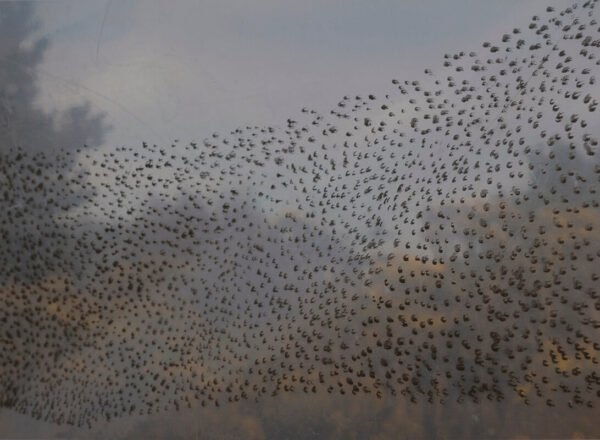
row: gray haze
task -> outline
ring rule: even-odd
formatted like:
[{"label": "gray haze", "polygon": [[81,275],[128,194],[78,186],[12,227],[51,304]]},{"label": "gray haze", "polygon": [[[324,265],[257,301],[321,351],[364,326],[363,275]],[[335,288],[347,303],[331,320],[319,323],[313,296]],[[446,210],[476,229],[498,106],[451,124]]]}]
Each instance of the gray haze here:
[{"label": "gray haze", "polygon": [[527,2],[278,2],[266,1],[250,6],[243,2],[78,2],[0,3],[0,210],[0,314],[0,436],[72,438],[421,438],[596,437],[599,399],[597,262],[600,255],[598,197],[598,15],[594,2]]}]

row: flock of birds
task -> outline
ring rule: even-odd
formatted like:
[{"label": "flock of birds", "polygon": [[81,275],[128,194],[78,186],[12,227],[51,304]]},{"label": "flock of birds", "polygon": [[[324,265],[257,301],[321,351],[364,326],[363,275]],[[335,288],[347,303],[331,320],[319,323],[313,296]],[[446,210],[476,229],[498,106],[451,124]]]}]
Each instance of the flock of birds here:
[{"label": "flock of birds", "polygon": [[215,405],[288,393],[394,396],[414,402],[514,401],[529,405],[597,406],[600,401],[598,355],[600,348],[600,218],[596,65],[600,64],[600,29],[593,0],[577,2],[562,11],[549,8],[523,29],[515,29],[476,52],[447,54],[437,75],[427,69],[418,81],[393,80],[387,95],[345,96],[327,115],[306,108],[277,127],[246,126],[187,145],[129,147],[31,152],[25,147],[2,147],[0,169],[0,405],[50,422],[86,425],[98,420],[188,407]]}]

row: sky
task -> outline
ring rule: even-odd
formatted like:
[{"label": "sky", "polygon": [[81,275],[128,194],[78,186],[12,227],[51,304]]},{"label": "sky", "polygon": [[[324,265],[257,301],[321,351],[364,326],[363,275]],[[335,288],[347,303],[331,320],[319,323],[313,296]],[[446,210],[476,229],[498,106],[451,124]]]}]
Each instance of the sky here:
[{"label": "sky", "polygon": [[441,0],[315,1],[231,1],[114,1],[102,2],[54,0],[36,3],[36,13],[41,23],[40,30],[30,38],[47,37],[51,43],[38,70],[40,77],[39,105],[46,110],[61,109],[88,100],[95,109],[105,113],[112,128],[106,139],[107,144],[139,144],[140,140],[161,143],[202,139],[216,131],[230,130],[244,124],[278,125],[305,106],[319,110],[329,109],[344,95],[376,92],[388,87],[392,78],[412,78],[421,74],[424,68],[440,67],[443,54],[457,49],[466,50],[477,49],[480,43],[524,22],[544,2],[459,0],[451,2]]},{"label": "sky", "polygon": [[[444,54],[480,50],[483,41],[495,41],[514,28],[525,28],[533,14],[545,10],[548,4],[564,8],[570,1],[399,0],[189,1],[83,1],[51,0],[31,2],[21,22],[0,30],[0,78],[5,84],[0,91],[0,137],[1,145],[30,143],[42,151],[52,143],[60,143],[68,153],[80,149],[82,141],[97,149],[88,158],[74,154],[64,168],[72,174],[103,170],[90,164],[105,153],[124,161],[135,157],[118,146],[138,148],[144,143],[183,146],[246,125],[284,129],[288,118],[300,119],[303,107],[327,114],[345,96],[383,95],[391,89],[392,79],[430,81],[424,70],[441,71]],[[439,406],[412,405],[401,399],[360,397],[354,400],[323,394],[313,398],[286,394],[254,403],[250,401],[200,412],[195,408],[141,415],[100,422],[91,429],[59,426],[0,408],[0,438],[163,438],[208,439],[367,438],[390,439],[403,437],[432,438],[583,437],[598,433],[593,421],[599,410],[582,408],[564,415],[559,409],[522,408],[512,402]],[[66,198],[72,220],[80,213],[94,219],[80,229],[93,235],[133,207],[155,206],[159,210],[145,218],[175,227],[176,217],[159,217],[164,199],[133,200],[137,193],[129,188],[117,213],[107,201],[93,207],[73,194]],[[260,202],[247,221],[284,224],[282,213],[272,209],[277,203]],[[408,123],[414,114],[401,96],[391,96],[392,108]],[[210,187],[203,176],[188,176],[185,189]],[[16,239],[0,257],[28,255]],[[114,174],[90,176],[91,184],[109,187]],[[444,165],[453,163],[452,152],[439,144],[436,151]],[[417,187],[428,171],[415,170],[408,177]],[[29,228],[12,230],[25,236],[45,219],[33,219]],[[511,182],[508,169],[492,174],[500,182]],[[32,51],[20,58],[6,55],[17,47]],[[268,194],[281,199],[294,192],[277,188]],[[7,209],[19,212],[27,203],[17,198]],[[571,162],[571,167],[592,170],[592,162]],[[529,173],[510,183],[525,189]],[[120,325],[129,318],[117,310],[112,318]],[[13,185],[2,162],[2,184]],[[361,163],[380,166],[375,154]],[[384,218],[382,228],[391,228],[397,219]],[[183,190],[175,184],[168,191],[177,196]],[[383,113],[369,110],[364,113],[376,119]],[[313,190],[327,187],[327,181],[312,185]],[[545,182],[555,183],[557,177],[546,175]],[[20,112],[28,116],[14,120],[9,119]],[[330,152],[332,159],[342,159],[339,152]],[[461,196],[476,191],[463,187]],[[269,178],[257,186],[267,189]],[[262,175],[273,177],[275,167]],[[361,225],[362,218],[348,221]],[[524,132],[528,140],[536,134]],[[501,156],[498,162],[513,158]],[[484,208],[473,203],[473,210]]]}]

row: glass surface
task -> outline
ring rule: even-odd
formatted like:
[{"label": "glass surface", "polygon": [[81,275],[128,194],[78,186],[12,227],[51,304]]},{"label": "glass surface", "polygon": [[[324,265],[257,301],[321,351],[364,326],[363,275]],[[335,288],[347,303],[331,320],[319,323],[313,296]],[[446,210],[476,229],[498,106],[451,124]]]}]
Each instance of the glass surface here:
[{"label": "glass surface", "polygon": [[600,27],[596,1],[276,1],[75,1],[0,2],[0,438],[364,439],[437,438],[600,438],[599,291],[600,263],[598,70]]}]

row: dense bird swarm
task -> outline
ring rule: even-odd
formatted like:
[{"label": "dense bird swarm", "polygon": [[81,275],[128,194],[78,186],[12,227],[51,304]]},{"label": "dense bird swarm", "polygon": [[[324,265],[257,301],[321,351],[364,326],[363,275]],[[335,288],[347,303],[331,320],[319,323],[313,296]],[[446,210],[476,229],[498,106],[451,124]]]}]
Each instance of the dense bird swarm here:
[{"label": "dense bird swarm", "polygon": [[3,146],[0,161],[0,405],[58,423],[82,425],[126,415],[265,398],[282,393],[325,393],[389,395],[415,402],[457,402],[512,399],[524,405],[594,407],[600,404],[599,334],[600,322],[600,235],[597,87],[600,33],[594,1],[586,1],[561,11],[550,8],[531,20],[528,28],[512,30],[474,52],[446,54],[438,71],[427,69],[418,80],[393,79],[387,95],[346,96],[326,115],[307,108],[277,126],[245,126],[192,144],[147,145],[71,151]]}]

